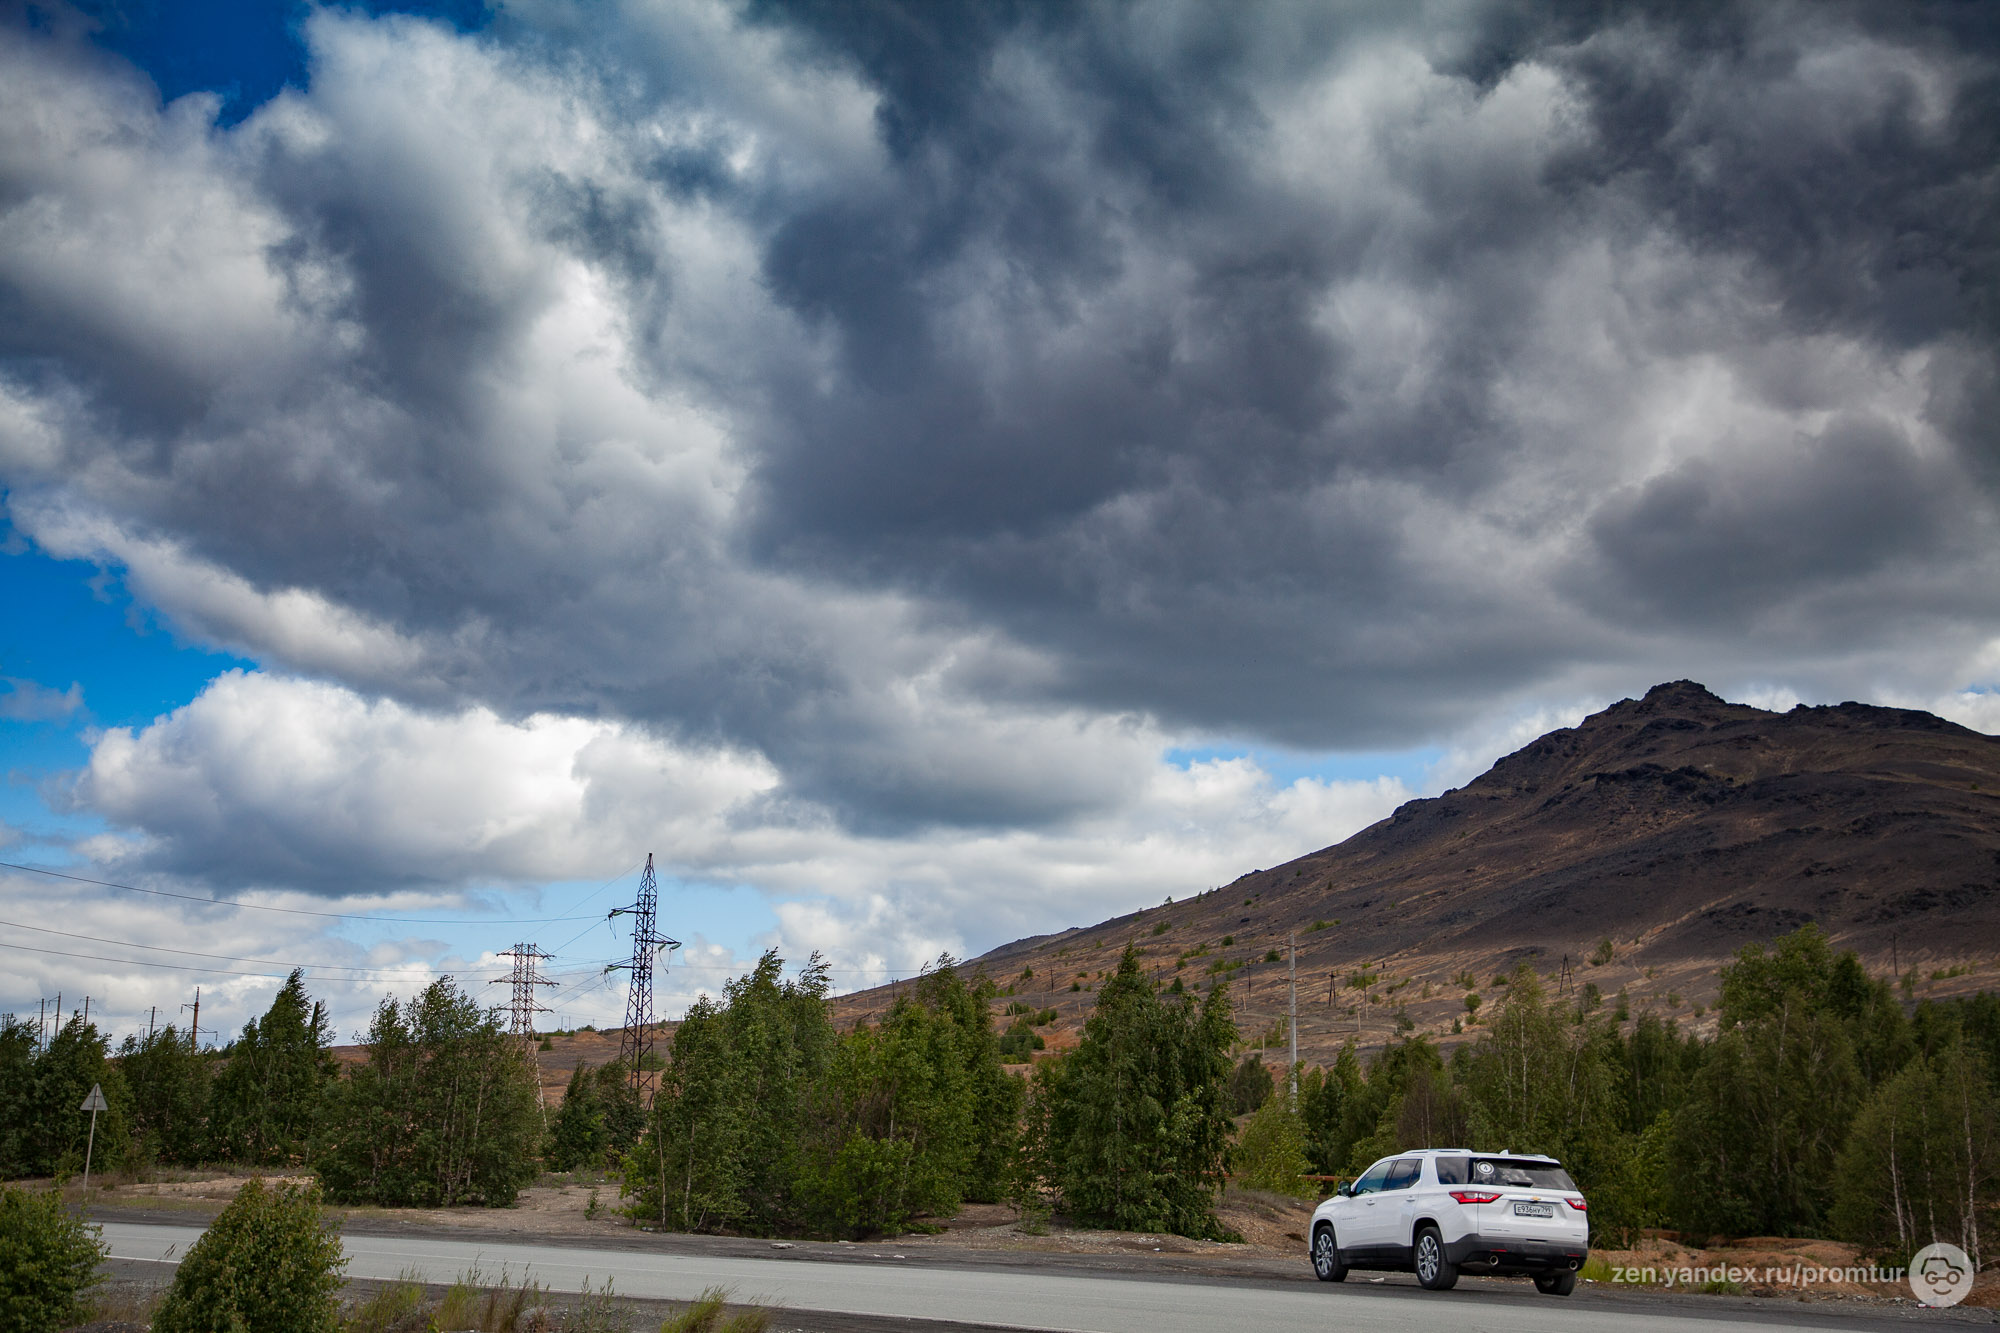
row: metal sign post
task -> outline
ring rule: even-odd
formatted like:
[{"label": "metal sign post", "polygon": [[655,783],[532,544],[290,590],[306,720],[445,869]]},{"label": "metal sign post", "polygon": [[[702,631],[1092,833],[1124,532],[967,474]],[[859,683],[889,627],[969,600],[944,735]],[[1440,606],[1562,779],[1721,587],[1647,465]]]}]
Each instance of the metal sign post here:
[{"label": "metal sign post", "polygon": [[94,1130],[98,1112],[108,1110],[108,1104],[99,1084],[94,1084],[79,1110],[91,1112],[91,1121],[89,1139],[87,1145],[86,1161],[83,1184],[84,1191],[87,1197],[92,1153],[94,1152]]}]

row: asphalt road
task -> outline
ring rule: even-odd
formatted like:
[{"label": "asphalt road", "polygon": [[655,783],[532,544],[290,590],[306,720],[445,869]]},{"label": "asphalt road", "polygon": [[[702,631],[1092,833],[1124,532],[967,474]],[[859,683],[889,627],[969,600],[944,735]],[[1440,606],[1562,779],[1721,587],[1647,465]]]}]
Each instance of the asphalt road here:
[{"label": "asphalt road", "polygon": [[[779,1255],[770,1258],[586,1248],[506,1240],[351,1234],[343,1236],[350,1278],[452,1281],[475,1267],[492,1277],[505,1265],[517,1278],[525,1271],[558,1293],[611,1284],[620,1296],[687,1301],[714,1285],[730,1289],[732,1301],[875,1318],[970,1323],[1063,1333],[1222,1333],[1245,1329],[1326,1329],[1395,1333],[1432,1329],[1486,1333],[1565,1333],[1636,1321],[1638,1333],[1722,1333],[1775,1326],[1852,1333],[1861,1328],[1905,1327],[1939,1318],[1933,1312],[1837,1312],[1793,1304],[1762,1303],[1763,1309],[1667,1306],[1641,1298],[1544,1297],[1523,1283],[1429,1294],[1393,1279],[1394,1285],[1368,1283],[1360,1274],[1343,1284],[1242,1282],[1040,1273],[1023,1268],[957,1268],[897,1261],[893,1245],[882,1246],[880,1261],[834,1262]],[[102,1232],[114,1260],[176,1262],[202,1233],[199,1227],[106,1221]]]}]

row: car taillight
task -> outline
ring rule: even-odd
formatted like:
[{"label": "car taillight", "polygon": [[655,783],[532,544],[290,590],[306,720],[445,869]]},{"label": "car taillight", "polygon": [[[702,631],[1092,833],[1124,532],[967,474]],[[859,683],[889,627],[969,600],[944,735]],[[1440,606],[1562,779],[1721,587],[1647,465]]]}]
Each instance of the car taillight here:
[{"label": "car taillight", "polygon": [[1451,1190],[1449,1195],[1461,1204],[1478,1204],[1495,1202],[1501,1197],[1499,1193],[1475,1190]]},{"label": "car taillight", "polygon": [[1582,1197],[1567,1197],[1566,1201],[1570,1207],[1579,1212],[1586,1211],[1587,1207],[1586,1202]]}]

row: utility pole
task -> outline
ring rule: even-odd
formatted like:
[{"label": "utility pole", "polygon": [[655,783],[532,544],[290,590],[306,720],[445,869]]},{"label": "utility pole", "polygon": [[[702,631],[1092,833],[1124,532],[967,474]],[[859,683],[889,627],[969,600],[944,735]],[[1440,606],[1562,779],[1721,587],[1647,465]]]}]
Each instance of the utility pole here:
[{"label": "utility pole", "polygon": [[1290,1040],[1289,1081],[1292,1104],[1296,1111],[1298,1094],[1298,1032],[1296,932],[1289,933],[1289,975],[1290,987],[1288,1028]]},{"label": "utility pole", "polygon": [[86,993],[82,1013],[82,1021],[87,1025],[89,1020],[89,1014],[90,996]]},{"label": "utility pole", "polygon": [[151,1006],[149,1009],[149,1017],[148,1040],[149,1046],[153,1039],[156,1027],[157,1013],[157,1006]]},{"label": "utility pole", "polygon": [[655,955],[680,947],[680,942],[659,933],[656,927],[657,887],[652,853],[648,853],[636,903],[628,908],[615,909],[608,915],[632,914],[636,916],[632,941],[633,951],[630,963],[609,965],[606,970],[629,969],[630,979],[625,1029],[621,1043],[619,1060],[630,1060],[630,1079],[635,1096],[643,1098],[642,1066],[651,1052],[653,1036],[653,972]]},{"label": "utility pole", "polygon": [[184,1012],[192,1007],[193,1015],[189,1035],[191,1053],[198,1053],[199,1013],[201,1000],[199,987],[197,987],[192,1005],[184,1004],[180,1007]]}]

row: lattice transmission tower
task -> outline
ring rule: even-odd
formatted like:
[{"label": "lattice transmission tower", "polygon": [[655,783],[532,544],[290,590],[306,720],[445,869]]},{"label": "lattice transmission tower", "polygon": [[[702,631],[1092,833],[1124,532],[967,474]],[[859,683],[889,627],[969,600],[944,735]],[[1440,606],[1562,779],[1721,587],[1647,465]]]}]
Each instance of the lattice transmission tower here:
[{"label": "lattice transmission tower", "polygon": [[619,1058],[626,1062],[634,1094],[643,1097],[643,1066],[651,1053],[653,1040],[653,970],[656,955],[681,946],[680,942],[660,933],[656,928],[657,890],[652,853],[648,854],[641,880],[637,902],[631,907],[615,909],[608,915],[634,914],[631,962],[612,965],[605,970],[629,969],[630,978],[625,1025]]},{"label": "lattice transmission tower", "polygon": [[554,956],[542,951],[534,943],[516,943],[511,950],[498,952],[497,957],[514,959],[511,976],[491,979],[490,984],[511,984],[510,1033],[531,1045],[535,1037],[535,1014],[551,1012],[537,1002],[537,989],[544,986],[554,988],[560,984],[540,975],[537,964]]}]

